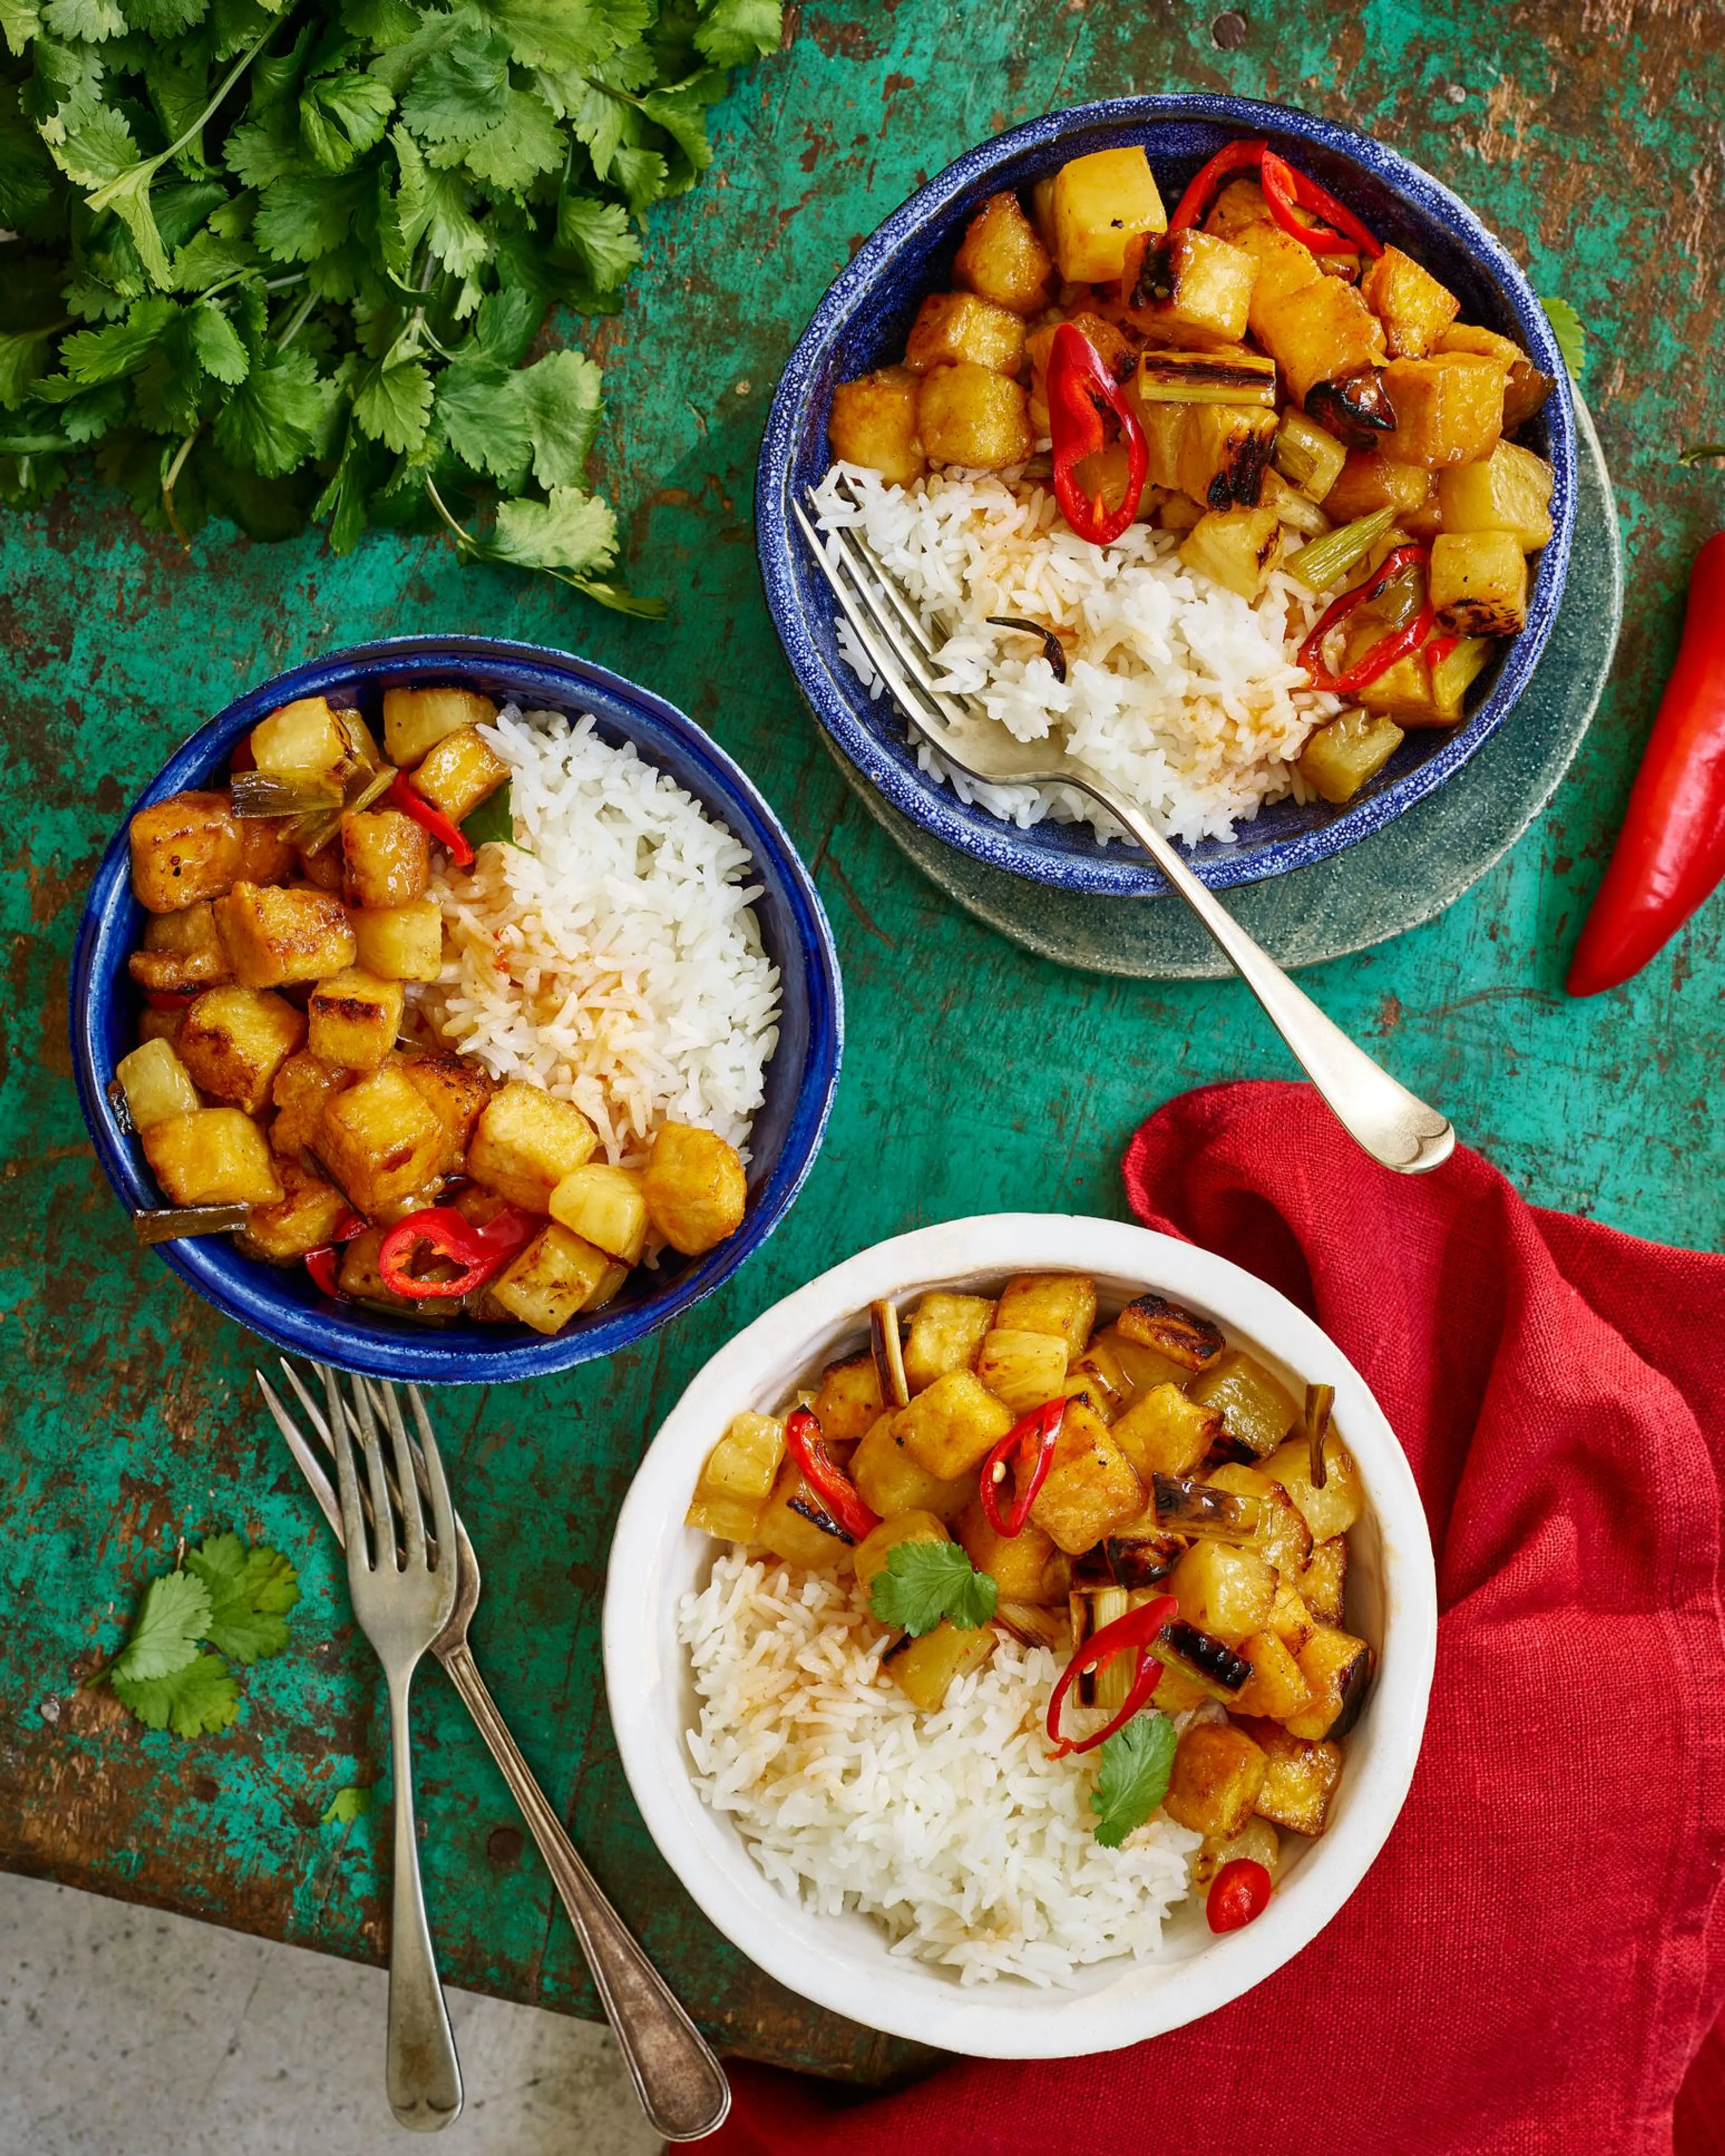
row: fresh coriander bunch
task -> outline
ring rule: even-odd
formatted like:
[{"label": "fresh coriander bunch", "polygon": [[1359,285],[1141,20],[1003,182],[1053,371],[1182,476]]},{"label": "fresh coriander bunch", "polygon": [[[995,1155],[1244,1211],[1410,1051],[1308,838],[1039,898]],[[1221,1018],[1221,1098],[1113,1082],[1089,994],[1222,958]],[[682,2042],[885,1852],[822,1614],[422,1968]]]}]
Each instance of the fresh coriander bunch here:
[{"label": "fresh coriander bunch", "polygon": [[543,571],[624,612],[660,613],[611,578],[618,539],[613,509],[583,484],[601,408],[599,367],[569,347],[527,361],[549,311],[614,312],[650,205],[691,187],[711,158],[704,116],[726,86],[726,70],[779,43],[780,0],[0,0],[0,501],[39,506],[68,485],[86,451],[146,523],[182,537],[214,513],[263,539],[289,536],[314,518],[347,552],[370,524],[448,530],[464,556]]}]

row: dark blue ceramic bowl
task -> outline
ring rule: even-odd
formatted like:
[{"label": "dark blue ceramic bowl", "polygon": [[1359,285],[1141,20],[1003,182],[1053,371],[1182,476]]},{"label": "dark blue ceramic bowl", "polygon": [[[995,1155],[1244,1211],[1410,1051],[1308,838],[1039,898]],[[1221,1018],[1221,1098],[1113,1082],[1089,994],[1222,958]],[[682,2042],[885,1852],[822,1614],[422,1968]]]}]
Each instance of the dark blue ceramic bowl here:
[{"label": "dark blue ceramic bowl", "polygon": [[[636,1272],[614,1305],[548,1338],[523,1328],[459,1322],[435,1329],[347,1306],[322,1296],[300,1266],[279,1268],[244,1257],[225,1235],[158,1245],[165,1262],[221,1311],[282,1348],[354,1371],[433,1383],[492,1383],[543,1375],[629,1347],[715,1291],[768,1239],[792,1203],[815,1159],[836,1088],[842,1045],[842,993],[832,934],[812,880],[774,814],[737,764],[674,706],[598,666],[557,651],[472,637],[399,639],[342,652],[290,671],[239,699],[187,741],[128,812],[224,776],[233,747],[264,714],[297,696],[333,694],[377,721],[384,688],[401,682],[454,684],[530,708],[593,714],[606,740],[634,742],[643,757],[683,785],[749,847],[762,896],[755,904],[765,949],[781,971],[783,1012],[778,1046],[765,1070],[766,1101],[753,1120],[747,1213],[738,1233],[707,1255]],[[136,1209],[162,1204],[136,1139],[121,1132],[105,1094],[117,1061],[135,1044],[138,999],[126,968],[145,918],[131,891],[126,823],[105,854],[86,903],[74,958],[70,993],[71,1040],[80,1101],[100,1160],[123,1205]]]},{"label": "dark blue ceramic bowl", "polygon": [[1508,715],[1529,678],[1555,619],[1569,554],[1576,501],[1575,430],[1568,377],[1543,309],[1510,254],[1456,196],[1395,152],[1364,135],[1286,107],[1215,95],[1113,100],[1041,117],[971,151],[924,187],[875,232],[833,284],[792,356],[773,401],[757,474],[757,543],[768,604],[802,695],[834,745],[886,800],[926,829],[985,862],[1061,888],[1095,894],[1147,896],[1165,892],[1163,879],[1131,849],[1101,844],[1088,829],[1049,821],[1020,832],[922,773],[890,700],[871,703],[838,649],[829,593],[788,516],[789,500],[818,480],[829,465],[827,422],[834,384],[897,358],[922,297],[950,282],[950,264],[968,221],[990,193],[1026,187],[1070,158],[1127,143],[1144,145],[1165,201],[1172,205],[1198,167],[1230,139],[1261,135],[1357,212],[1378,236],[1415,256],[1459,296],[1463,319],[1513,336],[1558,386],[1521,439],[1553,464],[1553,540],[1534,562],[1527,624],[1476,685],[1472,713],[1456,730],[1411,732],[1378,779],[1343,809],[1285,800],[1264,811],[1230,844],[1207,840],[1189,852],[1194,870],[1214,888],[1255,881],[1322,860],[1378,829],[1452,777]]}]

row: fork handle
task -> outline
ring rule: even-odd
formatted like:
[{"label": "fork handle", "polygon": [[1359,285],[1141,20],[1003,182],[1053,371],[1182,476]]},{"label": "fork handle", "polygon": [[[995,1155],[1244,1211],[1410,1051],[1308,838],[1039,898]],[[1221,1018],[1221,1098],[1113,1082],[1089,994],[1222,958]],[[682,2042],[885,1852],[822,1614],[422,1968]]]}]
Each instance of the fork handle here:
[{"label": "fork handle", "polygon": [[1271,1023],[1338,1121],[1365,1152],[1388,1168],[1407,1174],[1423,1173],[1440,1165],[1453,1150],[1456,1135],[1448,1119],[1408,1091],[1326,1015],[1228,911],[1149,820],[1111,792],[1105,797],[1107,808],[1133,834],[1252,991]]},{"label": "fork handle", "polygon": [[419,2132],[439,2131],[457,2118],[464,2104],[460,2071],[435,1959],[421,1883],[413,1796],[409,1707],[412,1670],[389,1676],[393,1804],[393,1879],[385,2083],[392,2111],[401,2126]]},{"label": "fork handle", "polygon": [[437,1652],[507,1782],[552,1876],[578,1938],[649,2124],[670,2143],[697,2139],[716,2130],[728,2112],[732,2093],[721,2066],[686,2012],[624,1925],[578,1854],[511,1736],[465,1642]]}]

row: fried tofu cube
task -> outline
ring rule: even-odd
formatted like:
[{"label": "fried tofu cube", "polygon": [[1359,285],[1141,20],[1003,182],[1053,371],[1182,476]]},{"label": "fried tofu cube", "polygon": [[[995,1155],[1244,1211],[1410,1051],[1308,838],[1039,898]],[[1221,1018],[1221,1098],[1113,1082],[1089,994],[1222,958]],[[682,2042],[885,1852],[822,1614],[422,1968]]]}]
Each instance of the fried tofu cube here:
[{"label": "fried tofu cube", "polygon": [[1545,460],[1514,444],[1500,440],[1485,460],[1448,467],[1438,475],[1436,484],[1445,534],[1488,531],[1510,532],[1524,552],[1537,552],[1548,543],[1552,531],[1550,504],[1553,482],[1553,468]]},{"label": "fried tofu cube", "polygon": [[283,779],[344,778],[357,764],[359,744],[324,696],[298,699],[273,712],[251,730],[249,744],[257,770]]},{"label": "fried tofu cube", "polygon": [[1126,321],[1157,346],[1203,349],[1240,342],[1246,336],[1250,303],[1259,270],[1255,257],[1222,238],[1194,228],[1168,235],[1142,235],[1128,244],[1121,280]]},{"label": "fried tofu cube", "polygon": [[1325,1485],[1320,1489],[1312,1481],[1309,1445],[1304,1436],[1287,1441],[1263,1461],[1263,1472],[1284,1488],[1307,1522],[1315,1544],[1346,1533],[1362,1516],[1365,1500],[1363,1480],[1353,1456],[1332,1426],[1324,1441]]},{"label": "fried tofu cube", "polygon": [[1163,1808],[1177,1823],[1206,1835],[1225,1839],[1240,1833],[1253,1813],[1268,1770],[1268,1758],[1262,1747],[1242,1729],[1230,1722],[1204,1722],[1189,1725],[1177,1745]]},{"label": "fried tofu cube", "polygon": [[354,939],[356,963],[370,973],[384,978],[429,982],[437,980],[442,968],[443,924],[441,910],[436,901],[427,896],[393,907],[351,909],[349,918]]},{"label": "fried tofu cube", "polygon": [[1019,316],[968,290],[931,294],[922,301],[908,336],[903,364],[912,374],[925,375],[938,366],[968,362],[1002,375],[1017,376],[1024,358],[1024,326]]},{"label": "fried tofu cube", "polygon": [[1461,636],[1514,635],[1527,624],[1527,563],[1517,536],[1507,531],[1442,533],[1432,542],[1429,593],[1440,632]]},{"label": "fried tofu cube", "polygon": [[141,1133],[157,1123],[194,1111],[202,1105],[193,1080],[173,1048],[164,1040],[146,1042],[119,1060],[116,1069],[133,1127]]},{"label": "fried tofu cube", "polygon": [[176,1044],[179,1056],[195,1082],[205,1093],[254,1114],[269,1100],[274,1081],[284,1060],[300,1047],[307,1034],[305,1015],[277,994],[229,985],[206,991],[189,1004]]},{"label": "fried tofu cube", "polygon": [[1178,1564],[1168,1584],[1185,1620],[1232,1646],[1265,1629],[1269,1623],[1276,1591],[1276,1575],[1268,1563],[1254,1550],[1207,1539],[1194,1542]]},{"label": "fried tofu cube", "polygon": [[1227,1435],[1261,1458],[1274,1452],[1294,1425],[1298,1412],[1295,1402],[1272,1373],[1242,1349],[1228,1349],[1193,1381],[1189,1389],[1192,1399],[1219,1412]]},{"label": "fried tofu cube", "polygon": [[1383,453],[1394,461],[1435,470],[1487,458],[1502,434],[1506,377],[1495,358],[1466,353],[1446,353],[1426,358],[1393,360],[1384,370],[1383,382],[1395,415],[1396,425],[1384,439]]},{"label": "fried tofu cube", "polygon": [[1216,1467],[1208,1477],[1209,1486],[1232,1495],[1253,1497],[1259,1507],[1259,1522],[1251,1545],[1281,1576],[1296,1579],[1304,1571],[1312,1551],[1312,1537],[1305,1520],[1285,1491],[1260,1470],[1231,1462]]},{"label": "fried tofu cube", "polygon": [[138,902],[152,913],[168,914],[220,896],[228,891],[240,873],[243,855],[240,827],[226,793],[191,790],[136,812],[129,825],[131,886]]},{"label": "fried tofu cube", "polygon": [[970,1472],[944,1478],[924,1467],[907,1447],[896,1411],[882,1412],[866,1430],[848,1464],[851,1478],[865,1502],[884,1519],[913,1512],[927,1512],[944,1521],[956,1520],[976,1491],[976,1477]]},{"label": "fried tofu cube", "polygon": [[487,1101],[475,1127],[469,1147],[469,1171],[475,1179],[526,1210],[548,1214],[551,1194],[563,1179],[588,1161],[598,1142],[593,1127],[577,1108],[524,1081],[511,1080]]},{"label": "fried tofu cube", "polygon": [[1312,1618],[1340,1628],[1344,1623],[1348,1550],[1345,1536],[1338,1534],[1313,1545],[1309,1560],[1300,1576],[1299,1592]]},{"label": "fried tofu cube", "polygon": [[1404,731],[1387,715],[1358,710],[1347,711],[1314,730],[1294,763],[1301,779],[1321,798],[1336,806],[1346,803],[1388,762],[1405,737]]},{"label": "fried tofu cube", "polygon": [[852,1547],[850,1540],[825,1512],[819,1497],[803,1479],[793,1457],[788,1456],[783,1460],[771,1494],[759,1517],[756,1540],[768,1550],[793,1564],[815,1568],[839,1568],[850,1563]]},{"label": "fried tofu cube", "polygon": [[881,1667],[918,1710],[932,1712],[941,1708],[952,1684],[981,1666],[992,1655],[997,1636],[992,1625],[963,1630],[944,1618],[934,1630],[914,1638],[907,1635],[884,1657]]},{"label": "fried tofu cube", "polygon": [[1004,192],[992,196],[970,221],[953,264],[954,280],[978,295],[1020,316],[1033,315],[1046,304],[1051,289],[1053,265],[1047,250],[1014,192]]},{"label": "fried tofu cube", "polygon": [[885,1405],[879,1376],[871,1354],[860,1354],[826,1367],[812,1407],[825,1438],[839,1443],[861,1440],[883,1414]]},{"label": "fried tofu cube", "polygon": [[1022,1414],[1063,1392],[1070,1354],[1065,1340],[1055,1334],[995,1327],[986,1332],[978,1351],[975,1367],[981,1383],[1016,1414]]},{"label": "fried tofu cube", "polygon": [[903,1439],[906,1450],[932,1475],[942,1480],[954,1480],[973,1469],[1013,1425],[1012,1412],[987,1391],[973,1371],[964,1368],[948,1372],[935,1379],[896,1416],[894,1435]]},{"label": "fried tofu cube", "polygon": [[386,689],[383,697],[384,747],[389,762],[402,769],[412,769],[447,735],[495,721],[498,708],[491,699],[478,693],[451,687]]},{"label": "fried tofu cube", "polygon": [[1416,261],[1392,244],[1368,267],[1360,285],[1363,297],[1384,325],[1388,351],[1392,357],[1421,357],[1432,349],[1459,312],[1459,299]]},{"label": "fried tofu cube", "polygon": [[1028,1521],[1017,1537],[1003,1537],[990,1524],[974,1490],[957,1522],[956,1536],[978,1569],[994,1578],[1001,1600],[1050,1606],[1063,1602],[1069,1590],[1070,1564],[1049,1535]]},{"label": "fried tofu cube", "polygon": [[911,1393],[920,1392],[947,1373],[973,1367],[982,1341],[992,1326],[995,1306],[992,1299],[932,1291],[923,1296],[914,1314],[902,1353],[906,1375]]},{"label": "fried tofu cube", "polygon": [[235,980],[244,988],[260,988],[321,979],[353,964],[357,947],[346,907],[336,896],[308,886],[272,887],[239,881],[213,905],[214,919]]},{"label": "fried tofu cube", "polygon": [[1255,334],[1278,364],[1291,396],[1301,403],[1319,382],[1342,380],[1374,367],[1384,357],[1384,331],[1355,289],[1336,278],[1320,275],[1314,281],[1294,290],[1265,309]]},{"label": "fried tofu cube", "polygon": [[1276,509],[1267,506],[1253,508],[1243,507],[1208,511],[1180,545],[1179,557],[1187,567],[1202,573],[1255,604],[1281,554],[1281,526]]},{"label": "fried tofu cube", "polygon": [[398,1067],[443,1122],[449,1138],[447,1165],[452,1168],[464,1162],[477,1120],[500,1084],[480,1067],[457,1055],[440,1051],[419,1051],[403,1058]]},{"label": "fried tofu cube", "polygon": [[538,1332],[551,1336],[589,1306],[610,1268],[607,1255],[560,1224],[552,1221],[527,1245],[490,1284],[492,1297],[504,1310]]},{"label": "fried tofu cube", "polygon": [[260,885],[286,883],[294,876],[300,865],[300,851],[288,834],[287,823],[276,818],[252,817],[237,819],[240,834],[240,864],[238,879]]},{"label": "fried tofu cube", "polygon": [[424,897],[429,884],[429,836],[423,826],[398,809],[386,808],[348,813],[341,819],[341,838],[347,898],[352,906],[376,908],[395,907]]},{"label": "fried tofu cube", "polygon": [[511,767],[479,732],[470,728],[448,734],[431,749],[413,775],[413,784],[420,795],[457,824],[508,780]]},{"label": "fried tofu cube", "polygon": [[713,1248],[734,1233],[744,1217],[747,1194],[745,1172],[737,1150],[715,1132],[694,1126],[667,1122],[655,1133],[641,1186],[651,1229],[663,1241],[685,1255],[698,1255]]},{"label": "fried tofu cube", "polygon": [[1252,1665],[1252,1674],[1235,1697],[1240,1713],[1280,1721],[1311,1708],[1312,1692],[1296,1659],[1273,1628],[1266,1628],[1239,1643],[1238,1651]]},{"label": "fried tofu cube", "polygon": [[281,1198],[282,1186],[268,1144],[258,1126],[239,1107],[201,1107],[155,1124],[141,1133],[141,1142],[152,1173],[172,1205],[188,1207],[221,1204],[270,1204]]},{"label": "fried tofu cube", "polygon": [[560,1180],[550,1194],[548,1206],[552,1218],[617,1260],[631,1267],[640,1261],[647,1235],[648,1216],[639,1176],[629,1169],[590,1161]]},{"label": "fried tofu cube", "polygon": [[937,368],[923,378],[917,403],[917,431],[926,457],[937,463],[981,470],[1001,470],[1025,462],[1034,449],[1024,390],[1008,377],[969,362]]},{"label": "fried tofu cube", "polygon": [[1441,335],[1435,347],[1439,352],[1463,352],[1493,358],[1507,369],[1502,426],[1505,435],[1511,435],[1538,413],[1555,386],[1553,378],[1536,367],[1513,340],[1476,326],[1456,323]]},{"label": "fried tofu cube", "polygon": [[876,471],[891,483],[907,485],[924,475],[927,467],[917,429],[921,379],[902,366],[891,366],[835,386],[829,421],[829,439],[834,459]]},{"label": "fried tofu cube", "polygon": [[1111,1435],[1147,1490],[1154,1473],[1184,1477],[1199,1466],[1223,1434],[1222,1417],[1216,1411],[1189,1399],[1173,1383],[1162,1383],[1141,1394],[1111,1425]]},{"label": "fried tofu cube", "polygon": [[1343,1737],[1357,1721],[1370,1685],[1373,1656],[1368,1643],[1341,1630],[1319,1624],[1298,1654],[1298,1666],[1312,1694],[1309,1705],[1286,1719],[1286,1725],[1293,1736],[1313,1741]]},{"label": "fried tofu cube", "polygon": [[172,913],[152,915],[146,921],[142,946],[129,956],[128,970],[131,977],[146,992],[170,993],[218,985],[231,977],[227,954],[217,932],[212,906],[207,900]]},{"label": "fried tofu cube", "polygon": [[1147,1496],[1127,1458],[1112,1439],[1107,1425],[1082,1400],[1070,1402],[1046,1476],[1031,1507],[1031,1521],[1070,1555],[1076,1555],[1091,1548],[1114,1527],[1142,1513]]},{"label": "fried tofu cube", "polygon": [[284,1194],[274,1204],[253,1207],[244,1232],[247,1243],[259,1255],[273,1262],[285,1263],[331,1243],[337,1229],[352,1210],[343,1194],[297,1159],[277,1158],[275,1165]]},{"label": "fried tofu cube", "polygon": [[1311,251],[1268,218],[1256,219],[1223,236],[1253,260],[1256,272],[1248,315],[1249,333],[1260,346],[1264,344],[1264,328],[1274,308],[1293,294],[1320,282],[1322,274]]},{"label": "fried tofu cube", "polygon": [[278,1153],[292,1157],[313,1146],[326,1101],[352,1082],[352,1072],[328,1065],[307,1050],[301,1050],[288,1057],[279,1067],[271,1087],[271,1101],[277,1111],[269,1132],[270,1144]]},{"label": "fried tofu cube", "polygon": [[448,1143],[444,1124],[397,1066],[387,1066],[328,1097],[320,1115],[311,1147],[358,1211],[374,1218],[392,1202],[424,1188],[437,1172]]},{"label": "fried tofu cube", "polygon": [[1008,1281],[997,1303],[993,1325],[1002,1330],[1045,1333],[1061,1339],[1074,1359],[1085,1352],[1095,1320],[1097,1302],[1094,1281],[1085,1276],[1059,1273],[1022,1275]]},{"label": "fried tofu cube", "polygon": [[1055,176],[1049,207],[1055,259],[1063,278],[1071,283],[1101,283],[1122,277],[1127,244],[1137,234],[1166,230],[1166,213],[1144,149],[1137,146],[1096,152],[1067,162]]},{"label": "fried tofu cube", "polygon": [[1330,1806],[1342,1773],[1344,1754],[1339,1744],[1298,1739],[1273,1721],[1255,1718],[1242,1725],[1266,1755],[1266,1772],[1253,1805],[1256,1816],[1312,1839],[1322,1835],[1327,1825]]},{"label": "fried tofu cube", "polygon": [[307,1005],[310,1048],[326,1063],[363,1072],[380,1069],[391,1053],[401,1029],[405,993],[401,982],[380,978],[352,966],[316,983]]}]

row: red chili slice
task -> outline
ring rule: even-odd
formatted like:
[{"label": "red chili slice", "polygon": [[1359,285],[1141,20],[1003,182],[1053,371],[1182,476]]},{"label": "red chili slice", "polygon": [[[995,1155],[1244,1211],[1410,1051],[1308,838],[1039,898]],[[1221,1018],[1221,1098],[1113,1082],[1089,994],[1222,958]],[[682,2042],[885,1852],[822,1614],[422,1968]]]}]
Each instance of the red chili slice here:
[{"label": "red chili slice", "polygon": [[[1174,1597],[1163,1594],[1100,1629],[1071,1657],[1056,1684],[1047,1710],[1046,1729],[1055,1758],[1086,1752],[1102,1743],[1144,1707],[1159,1683],[1163,1665],[1149,1653],[1149,1646],[1178,1610]],[[1066,1694],[1079,1676],[1122,1651],[1135,1651],[1137,1657],[1133,1678],[1125,1704],[1104,1727],[1082,1739],[1063,1739],[1060,1731],[1060,1712]]]},{"label": "red chili slice", "polygon": [[[390,1291],[413,1300],[450,1299],[471,1292],[492,1277],[544,1224],[536,1216],[511,1205],[483,1224],[476,1225],[451,1207],[431,1207],[406,1216],[385,1235],[378,1251],[379,1272]],[[408,1269],[423,1249],[463,1269],[454,1280],[439,1281],[420,1278]]]},{"label": "red chili slice", "polygon": [[[1047,379],[1055,489],[1060,508],[1074,533],[1093,544],[1106,545],[1123,534],[1137,513],[1148,471],[1148,443],[1142,424],[1095,346],[1071,324],[1065,321],[1056,327],[1049,353]],[[1117,418],[1128,454],[1127,487],[1120,506],[1111,513],[1083,491],[1076,476],[1076,466],[1106,446],[1105,410]]]},{"label": "red chili slice", "polygon": [[1332,603],[1300,647],[1297,663],[1307,672],[1312,688],[1332,694],[1351,695],[1369,685],[1407,653],[1418,649],[1434,625],[1435,613],[1428,595],[1413,620],[1388,634],[1340,675],[1331,675],[1324,657],[1324,645],[1328,635],[1370,599],[1377,597],[1401,571],[1414,564],[1430,565],[1430,551],[1422,545],[1412,544],[1393,549],[1374,575]]},{"label": "red chili slice", "polygon": [[475,856],[472,847],[454,822],[418,793],[405,773],[398,772],[392,780],[387,797],[393,805],[417,822],[449,850],[456,866],[470,866]]},{"label": "red chili slice", "polygon": [[[1358,218],[1312,178],[1266,148],[1261,160],[1261,181],[1266,198],[1276,223],[1316,254],[1363,251],[1375,259],[1384,252],[1382,245]],[[1331,232],[1304,224],[1295,213],[1296,204],[1336,228]]]},{"label": "red chili slice", "polygon": [[[996,1533],[1008,1538],[1017,1537],[1027,1522],[1032,1504],[1049,1471],[1068,1404],[1065,1397],[1046,1403],[1025,1415],[992,1449],[981,1466],[979,1499],[986,1520]],[[999,1510],[999,1496],[1009,1460],[1012,1464],[1013,1488],[1011,1506],[1004,1516]]]},{"label": "red chili slice", "polygon": [[322,1293],[334,1299],[341,1294],[337,1284],[337,1250],[332,1244],[316,1248],[305,1254],[304,1261],[308,1273]]},{"label": "red chili slice", "polygon": [[1239,172],[1258,170],[1268,146],[1262,138],[1236,141],[1227,145],[1202,167],[1183,192],[1166,228],[1171,235],[1194,226],[1207,213],[1224,181]]},{"label": "red chili slice", "polygon": [[786,1423],[786,1444],[803,1479],[834,1522],[855,1543],[863,1541],[880,1522],[880,1517],[869,1507],[827,1446],[817,1417],[807,1408],[799,1407],[793,1411]]}]

